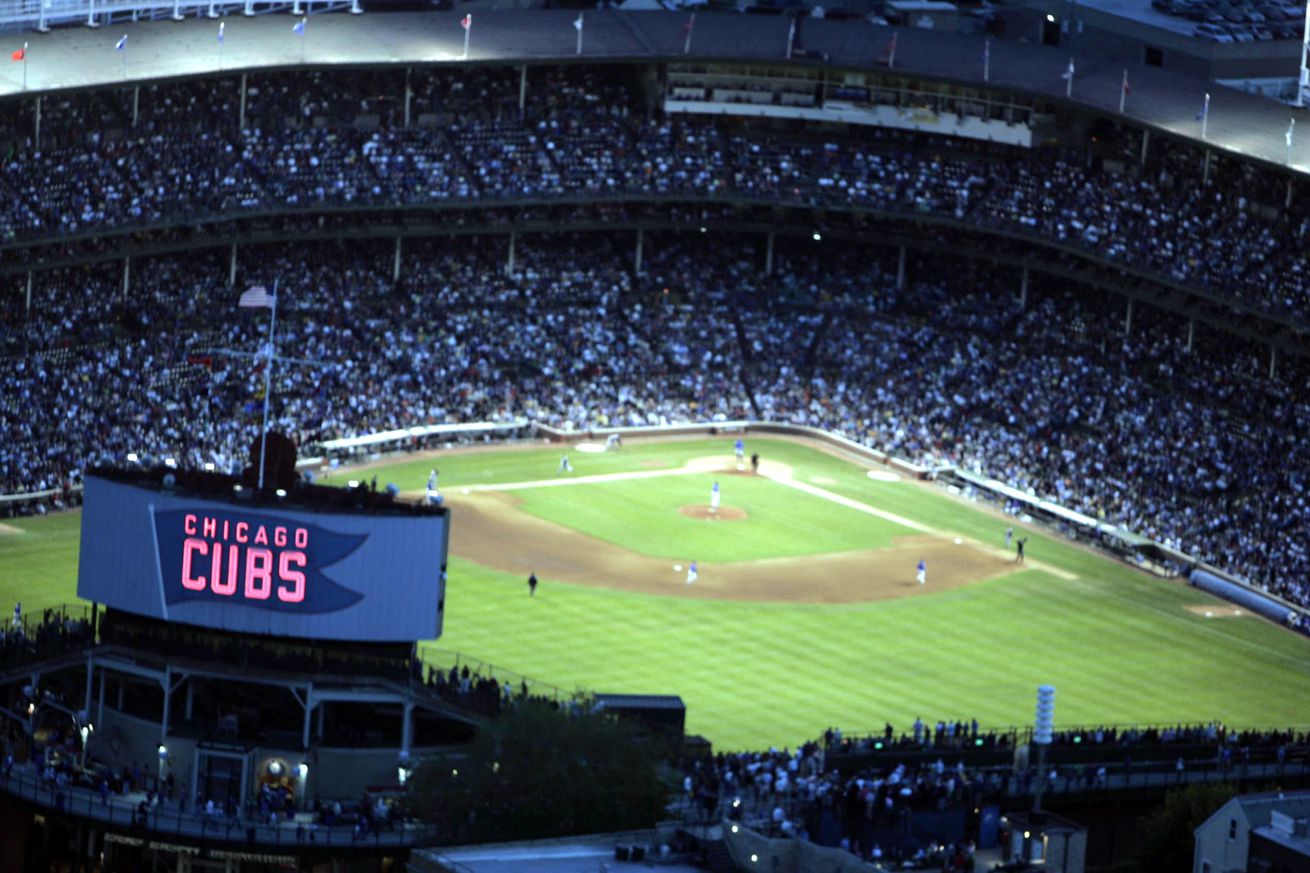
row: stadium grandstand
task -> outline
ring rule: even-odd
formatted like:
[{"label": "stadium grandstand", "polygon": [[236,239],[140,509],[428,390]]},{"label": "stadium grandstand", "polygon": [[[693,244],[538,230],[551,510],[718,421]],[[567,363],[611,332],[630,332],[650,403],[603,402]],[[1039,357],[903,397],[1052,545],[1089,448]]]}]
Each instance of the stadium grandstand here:
[{"label": "stadium grandstand", "polygon": [[[422,758],[457,767],[487,725],[535,705],[575,715],[597,706],[566,677],[424,648],[461,621],[446,609],[445,537],[459,538],[461,495],[416,482],[381,488],[373,464],[421,464],[454,450],[562,446],[672,437],[783,434],[989,510],[1000,525],[1046,532],[1110,558],[1155,585],[1204,590],[1251,619],[1236,645],[1271,646],[1299,682],[1310,625],[1310,259],[1310,154],[1296,128],[1305,111],[1198,75],[1192,63],[1142,63],[1140,44],[1041,30],[1046,6],[954,11],[948,27],[919,27],[894,9],[812,15],[611,8],[381,12],[364,3],[171,3],[14,3],[0,15],[0,148],[0,591],[33,603],[0,632],[0,833],[24,834],[13,869],[478,869],[476,856],[439,855],[466,833],[407,807],[404,787]],[[971,700],[955,696],[911,724],[809,724],[808,743],[780,736],[772,749],[708,748],[678,721],[667,823],[643,835],[602,840],[604,853],[731,871],[771,858],[794,869],[985,869],[994,860],[1015,871],[1083,855],[1107,867],[1130,850],[1042,810],[1042,794],[1073,819],[1115,806],[1148,811],[1179,785],[1305,783],[1308,729],[1262,713],[1185,719],[1151,709],[1130,725],[1086,718],[1044,738],[1027,727],[980,726]],[[307,606],[279,588],[296,615],[177,601],[164,589],[169,541],[156,525],[190,499],[220,519],[292,519],[306,530],[395,550],[338,554],[345,593],[392,607]],[[80,514],[80,553],[43,577],[68,597],[35,591],[29,557],[4,550],[47,519]],[[211,554],[188,526],[181,585],[223,597],[217,546],[209,582],[192,574],[191,556]],[[158,573],[161,601],[148,606],[137,588]],[[1245,55],[1211,62],[1241,71]]]}]

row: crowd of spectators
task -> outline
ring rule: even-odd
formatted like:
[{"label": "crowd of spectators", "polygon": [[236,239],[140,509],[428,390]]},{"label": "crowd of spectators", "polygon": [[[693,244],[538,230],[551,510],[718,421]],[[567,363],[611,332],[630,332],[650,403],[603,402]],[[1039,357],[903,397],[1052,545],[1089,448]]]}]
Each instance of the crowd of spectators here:
[{"label": "crowd of spectators", "polygon": [[[683,778],[683,795],[689,807],[704,815],[743,821],[772,835],[836,845],[868,861],[893,863],[899,869],[942,869],[956,857],[957,851],[914,835],[911,820],[916,812],[954,809],[991,802],[1003,796],[1005,781],[1000,775],[960,764],[948,767],[942,759],[918,764],[892,762],[870,766],[852,774],[825,765],[825,746],[810,742],[798,748],[718,755],[691,763]],[[973,848],[962,845],[954,848],[971,858]]]},{"label": "crowd of spectators", "polygon": [[851,738],[831,727],[820,740],[794,749],[719,754],[688,762],[683,775],[682,798],[689,815],[740,821],[770,834],[839,846],[869,861],[893,862],[896,868],[940,870],[972,855],[972,844],[944,845],[925,838],[922,827],[935,813],[970,812],[989,805],[1004,806],[1008,798],[1031,793],[1043,779],[1047,791],[1092,791],[1130,784],[1134,771],[1181,779],[1189,768],[1199,766],[1224,772],[1249,767],[1253,760],[1281,767],[1305,753],[1310,737],[1297,729],[1237,730],[1218,723],[1169,726],[1105,726],[1063,729],[1054,734],[1047,770],[1039,770],[1014,752],[1026,750],[1031,738],[1015,732],[979,728],[976,720],[916,722],[898,732],[889,722],[879,734]]},{"label": "crowd of spectators", "polygon": [[[1310,734],[1292,728],[1256,729],[1231,727],[1218,722],[1204,724],[1163,726],[1104,725],[1060,729],[1052,733],[1051,748],[1100,748],[1160,750],[1170,746],[1209,746],[1218,748],[1230,746],[1267,751],[1285,747],[1310,745]],[[911,729],[898,733],[889,722],[881,733],[862,736],[845,736],[839,729],[831,728],[824,733],[822,747],[827,755],[858,755],[876,752],[929,752],[1006,750],[1032,742],[1031,729],[1007,729],[979,728],[977,721],[938,721],[935,726],[917,718]]]},{"label": "crowd of spectators", "polygon": [[[582,68],[569,71],[533,70],[521,107],[516,70],[438,70],[259,74],[250,78],[244,115],[234,78],[151,85],[134,104],[127,89],[52,96],[43,103],[40,145],[27,99],[0,103],[0,137],[8,137],[16,155],[0,171],[0,239],[40,238],[290,208],[618,196],[728,197],[929,215],[1026,234],[1082,250],[1272,312],[1302,320],[1310,294],[1310,271],[1301,252],[1310,216],[1297,202],[1284,211],[1277,187],[1248,167],[1223,162],[1203,184],[1199,151],[1159,142],[1145,167],[1090,151],[1016,150],[873,129],[855,139],[758,129],[730,119],[650,116],[638,83],[613,70]],[[1124,133],[1124,152],[1136,140]]]},{"label": "crowd of spectators", "polygon": [[1187,324],[1138,305],[1131,334],[1125,334],[1123,303],[1033,281],[1027,306],[1017,304],[1017,276],[962,262],[911,264],[906,287],[897,288],[894,260],[834,245],[778,246],[772,275],[761,274],[762,241],[648,235],[642,272],[633,271],[631,239],[596,234],[518,239],[510,272],[506,237],[409,240],[395,282],[391,245],[367,243],[246,247],[233,289],[221,255],[138,259],[125,295],[119,263],[40,273],[32,309],[0,330],[0,346],[13,362],[0,376],[0,493],[73,485],[91,464],[171,458],[184,466],[240,470],[262,408],[263,363],[228,353],[259,351],[267,314],[235,307],[236,288],[283,279],[277,335],[279,353],[304,363],[279,363],[273,378],[273,423],[304,447],[331,438],[434,422],[527,419],[565,428],[762,418],[823,427],[931,467],[956,465],[1173,545],[1306,604],[1308,447],[1298,436],[1310,422],[1302,367],[1293,359],[1271,380],[1256,350],[1201,330],[1188,350]]},{"label": "crowd of spectators", "polygon": [[[285,280],[277,347],[303,363],[278,365],[274,380],[274,424],[300,443],[437,421],[529,419],[563,427],[766,418],[824,427],[932,467],[955,464],[1195,554],[1299,603],[1310,605],[1305,426],[1310,423],[1301,364],[1284,361],[1277,379],[1241,344],[1203,335],[1194,345],[1182,323],[1141,307],[1125,335],[1122,304],[1036,283],[1028,305],[1017,305],[1015,276],[977,266],[915,264],[903,289],[888,261],[837,247],[782,247],[767,277],[758,241],[651,238],[637,273],[629,242],[602,234],[518,241],[511,270],[503,238],[407,240],[398,280],[387,244],[244,247],[236,286]],[[711,119],[649,117],[638,87],[605,70],[534,71],[521,106],[517,73],[509,70],[259,74],[251,77],[242,125],[235,79],[151,85],[134,104],[124,89],[47,97],[38,148],[27,99],[0,103],[0,131],[15,153],[0,171],[0,236],[52,235],[290,205],[495,200],[530,197],[687,194],[907,210],[1030,232],[1269,308],[1296,314],[1310,297],[1299,241],[1310,219],[1264,209],[1274,192],[1267,178],[1247,179],[1239,191],[1196,183],[1186,148],[1160,144],[1143,170],[1070,152],[1023,152],[871,130],[860,142],[815,140]],[[264,315],[232,307],[225,252],[202,253],[82,266],[36,272],[31,295],[5,293],[0,312],[0,493],[74,489],[83,468],[136,455],[231,471],[241,466],[262,401],[262,365],[223,350],[257,351]]]},{"label": "crowd of spectators", "polygon": [[13,618],[0,622],[0,668],[7,669],[81,648],[93,642],[93,630],[85,615],[74,615],[62,610],[44,609],[39,616],[24,616],[17,606]]}]

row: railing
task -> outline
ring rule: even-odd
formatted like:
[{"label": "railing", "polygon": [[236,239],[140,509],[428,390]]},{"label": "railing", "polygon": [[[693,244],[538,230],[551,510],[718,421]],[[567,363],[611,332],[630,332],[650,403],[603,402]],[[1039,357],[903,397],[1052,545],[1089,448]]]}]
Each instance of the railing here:
[{"label": "railing", "polygon": [[[675,203],[703,206],[740,207],[758,205],[817,208],[868,219],[896,221],[982,234],[1050,250],[1120,272],[1123,279],[1140,279],[1298,332],[1305,329],[1296,310],[1275,308],[1273,304],[1254,305],[1199,281],[1190,284],[1176,280],[1160,269],[1140,265],[1055,236],[1030,229],[1016,221],[1001,219],[991,223],[975,216],[963,217],[923,211],[918,205],[889,202],[873,205],[840,194],[833,195],[815,182],[810,187],[784,191],[736,191],[725,194],[710,194],[690,186],[650,192],[638,187],[618,194],[604,195],[567,191],[548,197],[525,197],[517,193],[481,192],[467,199],[432,202],[414,199],[407,202],[392,192],[372,203],[343,204],[326,202],[295,208],[278,205],[247,207],[227,201],[208,213],[182,212],[137,220],[121,219],[96,230],[52,236],[43,230],[5,242],[0,248],[14,248],[39,244],[63,245],[76,240],[135,234],[149,230],[225,223],[237,220],[258,221],[292,215],[329,215],[422,209],[425,214],[440,214],[472,209],[572,206],[618,206]],[[13,271],[20,273],[29,269],[30,260]],[[278,198],[269,193],[270,203]]]},{"label": "railing", "polygon": [[152,20],[204,16],[212,18],[230,14],[250,15],[281,12],[309,13],[358,7],[358,0],[348,3],[341,0],[246,0],[240,2],[205,0],[83,0],[12,0],[0,6],[0,29],[32,28],[44,32],[53,24],[83,23],[91,27],[117,20]]},{"label": "railing", "polygon": [[[1140,738],[1152,732],[1158,735],[1175,732],[1177,739],[1152,741],[1159,745],[1194,743],[1219,743],[1221,738],[1204,736],[1211,726],[1207,724],[1182,725],[1175,723],[1112,723],[1090,726],[1077,725],[1055,726],[1056,739],[1050,747],[1081,746],[1112,748],[1131,748],[1134,744],[1151,742]],[[976,734],[968,723],[962,731],[943,740],[913,742],[912,734],[897,731],[889,741],[885,737],[885,730],[862,731],[851,734],[843,733],[840,743],[823,744],[830,754],[843,754],[842,744],[861,745],[883,742],[887,750],[930,751],[980,747],[973,743],[975,739],[992,739],[989,748],[999,745],[995,741],[1005,739],[1010,747],[1032,742],[1034,726],[978,727]],[[1226,728],[1228,734],[1288,734],[1299,737],[1310,737],[1310,724],[1289,725],[1244,725],[1239,728]],[[1098,730],[1106,737],[1100,742],[1094,740]],[[924,729],[935,728],[935,724],[924,723]],[[1221,730],[1216,722],[1216,732]]]},{"label": "railing", "polygon": [[80,785],[61,786],[40,776],[31,764],[22,764],[0,774],[0,789],[27,802],[70,816],[82,818],[118,829],[134,829],[181,839],[219,841],[300,850],[338,847],[342,848],[405,847],[434,844],[438,835],[434,826],[402,822],[391,827],[359,829],[352,824],[328,826],[317,823],[293,820],[276,824],[233,817],[187,812],[173,802],[158,803],[144,807],[145,799],[100,794],[94,789]]},{"label": "railing", "polygon": [[522,698],[522,691],[525,687],[529,696],[547,698],[557,703],[563,703],[587,696],[589,692],[579,689],[571,692],[558,686],[543,682],[505,668],[473,658],[461,653],[424,645],[420,650],[420,660],[423,666],[446,673],[453,667],[460,671],[467,666],[470,672],[470,679],[495,679],[503,688],[508,688],[515,700]]},{"label": "railing", "polygon": [[0,673],[36,662],[83,650],[94,642],[91,626],[91,608],[89,604],[70,604],[44,609],[37,613],[22,614],[16,626],[9,615],[0,619]]},{"label": "railing", "polygon": [[0,494],[0,504],[23,502],[31,500],[40,500],[64,494],[81,494],[83,490],[82,484],[75,484],[66,489],[62,488],[47,489],[39,491],[25,492],[20,492],[12,494]]},{"label": "railing", "polygon": [[[978,795],[968,786],[961,805],[994,804],[1011,807],[1031,796],[1044,778],[1043,801],[1073,804],[1105,799],[1128,792],[1152,795],[1193,784],[1238,783],[1253,788],[1269,783],[1300,785],[1310,781],[1310,764],[1303,758],[1293,760],[1249,763],[1186,761],[1182,770],[1178,770],[1174,759],[1137,763],[1121,761],[1106,762],[1104,774],[1097,765],[1047,765],[1047,772],[1040,774],[1033,769],[1017,774],[1013,765],[967,768],[968,773],[982,788]],[[730,818],[747,826],[758,824],[766,830],[772,829],[771,812],[779,806],[791,821],[802,821],[808,813],[822,811],[822,805],[793,793],[782,795],[767,792],[757,797],[752,787],[743,786],[716,796],[711,811],[695,802],[674,803],[674,814],[680,813],[683,823],[702,823]]]}]

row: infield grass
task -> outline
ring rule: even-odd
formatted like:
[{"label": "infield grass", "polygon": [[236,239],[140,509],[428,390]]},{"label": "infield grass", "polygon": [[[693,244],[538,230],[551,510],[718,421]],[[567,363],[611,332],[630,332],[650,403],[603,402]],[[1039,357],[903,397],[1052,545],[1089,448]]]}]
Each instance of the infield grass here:
[{"label": "infield grass", "polygon": [[[809,555],[889,546],[894,537],[908,532],[904,528],[783,486],[764,478],[691,474],[659,478],[617,481],[520,491],[521,509],[565,526],[572,527],[646,555],[686,560],[690,555],[703,562],[725,562]],[[746,520],[709,522],[682,514],[678,509],[687,505],[707,506],[713,482],[720,481],[723,508],[745,510]]]},{"label": "infield grass", "polygon": [[[644,595],[542,579],[536,598],[529,598],[523,579],[452,558],[444,637],[426,652],[435,663],[449,663],[451,651],[570,690],[681,695],[688,706],[688,731],[708,736],[720,750],[795,745],[836,724],[849,734],[881,728],[885,720],[906,729],[914,719],[976,718],[984,725],[1026,724],[1032,716],[1036,684],[1056,685],[1058,724],[1198,722],[1214,719],[1248,726],[1304,724],[1310,687],[1310,641],[1254,617],[1208,619],[1185,610],[1188,605],[1221,603],[1193,589],[1146,575],[1053,536],[1016,524],[1016,535],[1029,535],[1028,555],[1075,578],[1033,568],[927,596],[845,605],[755,603]],[[732,477],[723,483],[725,505],[742,505],[751,517],[719,529],[703,522],[693,527],[733,542],[705,542],[701,560],[718,548],[736,560],[779,552],[813,554],[840,540],[843,548],[864,548],[901,532],[897,526],[770,483]],[[632,548],[653,549],[682,504],[707,502],[710,477],[694,475],[523,490],[524,509]],[[1007,520],[926,486],[869,480],[863,467],[793,442],[747,437],[748,450],[791,466],[795,478],[949,533],[1002,546]],[[0,598],[24,600],[25,609],[74,600],[78,514],[12,522],[28,533],[0,536]],[[438,455],[442,489],[556,478],[558,447]],[[711,454],[731,460],[731,438],[635,444],[602,456],[570,453],[577,475],[675,468]],[[402,489],[422,489],[433,460],[414,460],[335,476],[395,481]]]}]

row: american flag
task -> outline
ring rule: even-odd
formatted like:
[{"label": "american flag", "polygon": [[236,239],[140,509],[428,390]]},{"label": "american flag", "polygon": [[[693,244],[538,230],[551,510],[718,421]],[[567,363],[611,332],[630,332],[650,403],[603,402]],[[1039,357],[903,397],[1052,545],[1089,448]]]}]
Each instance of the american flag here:
[{"label": "american flag", "polygon": [[275,303],[275,297],[269,294],[265,286],[256,285],[243,292],[239,300],[239,307],[248,308],[257,308],[262,307],[273,308]]},{"label": "american flag", "polygon": [[470,12],[462,18],[460,22],[460,26],[466,31],[470,30],[472,22],[472,17]]}]

